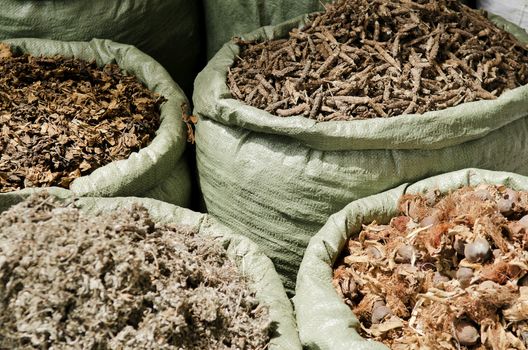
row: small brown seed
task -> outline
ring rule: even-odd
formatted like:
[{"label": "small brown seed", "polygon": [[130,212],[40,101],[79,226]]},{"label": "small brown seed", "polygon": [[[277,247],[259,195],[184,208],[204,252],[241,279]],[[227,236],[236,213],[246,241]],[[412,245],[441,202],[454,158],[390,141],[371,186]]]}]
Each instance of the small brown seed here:
[{"label": "small brown seed", "polygon": [[416,251],[414,247],[410,245],[403,245],[397,250],[397,254],[394,260],[398,263],[409,263],[412,261],[412,257],[416,255]]},{"label": "small brown seed", "polygon": [[433,277],[433,284],[436,285],[445,282],[449,282],[450,280],[451,279],[447,276],[440,274],[442,273],[436,272],[435,273]]},{"label": "small brown seed", "polygon": [[390,308],[384,305],[383,305],[373,308],[371,318],[371,323],[374,324],[378,324],[382,322],[386,317],[392,314],[392,312]]},{"label": "small brown seed", "polygon": [[374,246],[370,246],[366,248],[366,252],[368,256],[374,259],[378,259],[382,257],[382,255],[379,249]]},{"label": "small brown seed", "polygon": [[474,242],[465,245],[464,254],[467,260],[471,262],[482,263],[489,259],[491,255],[491,249],[490,245],[486,239],[478,237]]},{"label": "small brown seed", "polygon": [[476,326],[471,322],[467,320],[461,320],[456,323],[455,327],[456,337],[461,345],[466,346],[471,346],[476,344],[479,338],[479,332]]},{"label": "small brown seed", "polygon": [[459,281],[462,287],[465,288],[470,285],[470,282],[473,276],[473,270],[470,268],[465,267],[461,267],[457,270],[456,275],[456,277]]}]

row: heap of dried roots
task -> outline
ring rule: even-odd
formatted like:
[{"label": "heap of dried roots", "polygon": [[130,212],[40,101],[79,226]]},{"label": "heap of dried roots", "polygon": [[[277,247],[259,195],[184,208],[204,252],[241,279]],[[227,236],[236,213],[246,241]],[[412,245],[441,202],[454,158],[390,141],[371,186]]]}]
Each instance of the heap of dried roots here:
[{"label": "heap of dried roots", "polygon": [[267,344],[270,323],[267,308],[259,306],[245,279],[226,255],[226,251],[216,242],[180,226],[154,224],[145,208],[139,207],[97,216],[87,215],[70,205],[60,204],[50,196],[34,197],[0,215],[0,349],[264,349]]},{"label": "heap of dried roots", "polygon": [[440,349],[496,349],[528,349],[528,192],[520,192],[501,186],[481,185],[475,188],[466,187],[444,196],[431,192],[424,195],[405,195],[400,202],[401,215],[392,219],[389,225],[372,224],[365,226],[358,236],[348,242],[346,252],[334,271],[334,284],[338,292],[358,317],[361,325],[360,332],[363,336],[376,339],[397,350]]},{"label": "heap of dried roots", "polygon": [[527,47],[507,32],[497,27],[480,13],[454,0],[338,0],[333,4],[327,5],[325,13],[314,16],[305,28],[292,30],[288,38],[263,42],[239,42],[241,51],[228,75],[228,84],[234,97],[251,105],[282,117],[300,115],[320,121],[361,119],[393,116],[439,110],[467,102],[485,99],[494,99],[505,91],[528,83],[528,62]]}]

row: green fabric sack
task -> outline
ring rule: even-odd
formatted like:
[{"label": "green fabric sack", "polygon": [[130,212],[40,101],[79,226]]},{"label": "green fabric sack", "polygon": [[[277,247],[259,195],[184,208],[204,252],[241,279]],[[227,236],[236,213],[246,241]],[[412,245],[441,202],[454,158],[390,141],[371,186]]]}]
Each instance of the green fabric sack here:
[{"label": "green fabric sack", "polygon": [[[230,259],[236,263],[242,273],[250,279],[258,300],[269,308],[270,317],[276,328],[269,345],[269,350],[301,350],[293,309],[278,275],[270,259],[261,252],[256,244],[244,237],[237,235],[208,215],[199,213],[156,200],[145,198],[91,198],[85,197],[76,199],[76,203],[82,210],[96,215],[100,213],[107,212],[121,208],[130,208],[134,203],[138,203],[145,207],[156,222],[176,223],[192,227],[202,234],[220,241],[226,249]],[[33,193],[40,191],[46,191],[59,198],[68,198],[75,195],[70,191],[57,188],[49,188],[47,189],[27,189],[13,193],[6,193],[0,194],[0,212],[7,210],[11,206],[20,202]]]},{"label": "green fabric sack", "polygon": [[167,101],[161,106],[161,124],[151,144],[137,152],[132,153],[127,159],[115,161],[97,169],[89,175],[75,179],[70,185],[70,189],[78,196],[106,197],[125,196],[149,197],[186,207],[190,199],[190,179],[189,170],[184,158],[184,152],[186,145],[186,133],[182,119],[182,104],[189,102],[182,91],[163,67],[150,57],[132,46],[115,43],[111,41],[95,39],[89,42],[66,42],[41,39],[12,39],[2,41],[12,46],[12,51],[47,56],[61,55],[91,61],[95,60],[98,64],[117,63],[122,69],[135,76],[151,90],[165,97]]},{"label": "green fabric sack", "polygon": [[206,38],[207,42],[207,54],[210,59],[221,48],[223,44],[232,39],[232,37],[244,34],[266,25],[275,25],[300,15],[323,10],[323,4],[332,2],[332,0],[257,0],[253,1],[241,0],[203,0],[205,15]]},{"label": "green fabric sack", "polygon": [[375,220],[381,224],[385,223],[398,214],[397,202],[404,193],[423,193],[430,189],[437,189],[444,193],[465,186],[475,186],[482,183],[495,184],[502,184],[517,190],[528,190],[528,177],[506,172],[498,172],[476,169],[466,169],[429,178],[411,185],[405,184],[388,191],[352,202],[339,212],[329,217],[324,227],[311,239],[302,262],[297,279],[296,293],[294,302],[301,341],[307,349],[332,350],[362,349],[367,350],[388,349],[384,345],[361,338],[355,329],[359,326],[359,322],[350,309],[336,292],[332,284],[332,267],[345,245],[347,239],[360,231],[363,224],[367,224]]},{"label": "green fabric sack", "polygon": [[[329,215],[338,211],[351,201],[436,174],[472,167],[510,171],[528,175],[528,86],[519,87],[504,94],[496,100],[472,102],[443,110],[422,114],[353,121],[339,121],[319,123],[300,116],[281,118],[233,99],[226,83],[227,72],[240,48],[231,41],[223,47],[196,79],[193,100],[196,114],[200,117],[196,129],[197,164],[199,179],[207,210],[230,227],[244,233],[263,248],[285,280],[287,290],[293,290],[296,273],[308,241],[326,221]],[[302,27],[306,18],[301,18],[273,27],[265,27],[243,37],[247,39],[267,39],[284,37],[293,27]],[[510,23],[509,29],[528,43],[528,34]],[[495,18],[500,24],[505,21]]]},{"label": "green fabric sack", "polygon": [[197,60],[201,54],[199,25],[199,5],[198,1],[178,0],[93,0],[89,1],[77,0],[0,0],[0,39],[33,37],[66,41],[88,41],[94,38],[107,39],[122,43],[133,45],[158,60],[186,92],[190,93],[194,79]]}]

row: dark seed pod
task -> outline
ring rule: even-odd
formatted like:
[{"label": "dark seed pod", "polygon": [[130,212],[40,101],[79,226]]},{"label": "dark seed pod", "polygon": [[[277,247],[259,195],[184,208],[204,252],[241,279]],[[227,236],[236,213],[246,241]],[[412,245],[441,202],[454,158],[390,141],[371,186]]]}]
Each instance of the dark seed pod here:
[{"label": "dark seed pod", "polygon": [[470,268],[465,267],[461,267],[457,270],[456,275],[456,277],[459,281],[462,287],[465,288],[470,285],[470,282],[473,276],[473,270]]},{"label": "dark seed pod", "polygon": [[476,345],[478,341],[480,336],[479,331],[475,325],[471,321],[465,320],[458,320],[455,325],[455,331],[456,337],[461,345],[466,346],[471,346]]},{"label": "dark seed pod", "polygon": [[465,245],[464,254],[467,260],[474,263],[483,263],[491,257],[491,247],[487,240],[479,237],[473,242]]},{"label": "dark seed pod", "polygon": [[392,314],[392,312],[390,308],[384,305],[381,305],[374,308],[373,307],[371,318],[371,323],[374,324],[378,324],[382,322],[386,317]]}]

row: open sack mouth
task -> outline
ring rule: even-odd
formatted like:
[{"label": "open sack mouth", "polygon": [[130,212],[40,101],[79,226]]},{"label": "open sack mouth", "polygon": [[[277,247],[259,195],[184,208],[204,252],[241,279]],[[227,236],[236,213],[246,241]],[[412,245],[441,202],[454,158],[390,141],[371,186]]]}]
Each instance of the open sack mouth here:
[{"label": "open sack mouth", "polygon": [[407,194],[399,199],[400,216],[393,217],[388,225],[366,222],[359,234],[348,241],[334,272],[334,283],[337,291],[361,322],[358,332],[365,337],[382,342],[392,349],[423,347],[445,349],[470,348],[482,346],[489,349],[524,348],[528,341],[528,327],[525,323],[528,301],[528,256],[526,252],[528,233],[528,192],[514,190],[505,186],[483,184],[476,187],[464,187],[445,194],[436,193],[433,188],[425,194]]}]

